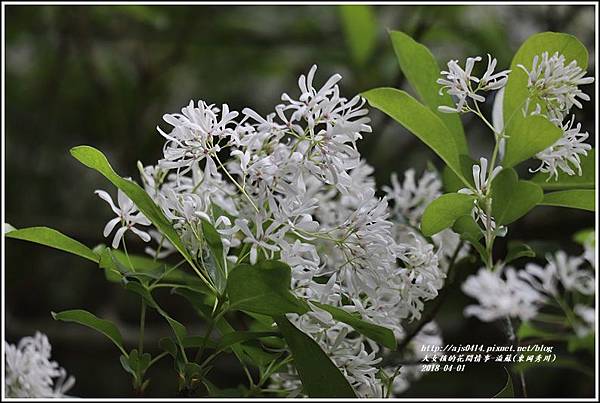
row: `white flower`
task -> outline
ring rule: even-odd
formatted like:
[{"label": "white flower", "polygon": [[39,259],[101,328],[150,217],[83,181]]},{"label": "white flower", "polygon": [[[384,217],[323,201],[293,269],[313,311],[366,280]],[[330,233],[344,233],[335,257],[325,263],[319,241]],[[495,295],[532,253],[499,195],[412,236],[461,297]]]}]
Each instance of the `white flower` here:
[{"label": "white flower", "polygon": [[569,121],[557,125],[563,132],[561,138],[551,146],[536,155],[536,158],[542,161],[541,165],[536,169],[530,172],[540,171],[549,174],[547,182],[553,177],[558,180],[559,170],[571,176],[576,175],[582,176],[580,156],[585,155],[593,146],[584,142],[589,136],[588,132],[581,133],[581,123],[577,123],[574,128],[574,121],[575,117],[573,114]]},{"label": "white flower", "polygon": [[151,247],[145,247],[145,253],[157,259],[163,259],[169,256],[177,251],[170,241],[159,232],[154,230],[148,230],[149,234],[153,240],[157,243],[158,246],[155,250]]},{"label": "white flower", "polygon": [[[438,94],[442,95],[444,91],[455,98],[455,107],[445,106],[439,106],[438,109],[442,112],[448,113],[461,112],[468,112],[473,110],[467,101],[470,99],[475,103],[480,102],[485,102],[485,97],[477,92],[484,91],[497,90],[503,88],[506,83],[509,70],[502,71],[494,74],[493,70],[496,68],[497,60],[488,54],[488,66],[484,74],[480,79],[472,75],[472,71],[475,64],[483,59],[480,56],[467,58],[464,71],[460,66],[457,60],[452,60],[448,62],[448,71],[442,71],[441,74],[446,78],[440,78],[436,82],[442,85]],[[477,85],[474,89],[472,83],[476,83]]]},{"label": "white flower", "polygon": [[559,279],[556,270],[556,266],[550,266],[550,265],[543,267],[533,263],[528,263],[523,270],[518,273],[519,277],[526,281],[536,290],[542,293],[552,296],[559,296],[558,283]]},{"label": "white flower", "polygon": [[505,237],[509,229],[505,226],[497,226],[494,218],[490,215],[488,216],[482,208],[480,208],[478,203],[475,203],[471,215],[476,223],[480,223],[485,231],[489,231],[493,233],[499,237]]},{"label": "white flower", "polygon": [[525,280],[535,289],[540,292],[556,297],[558,297],[560,291],[558,285],[561,284],[565,290],[572,291],[577,291],[583,294],[590,295],[595,294],[594,277],[593,272],[586,267],[582,257],[570,257],[563,251],[559,251],[554,255],[547,255],[548,264],[544,267],[539,266],[531,263],[526,266],[524,270],[519,273],[519,276]]},{"label": "white flower", "polygon": [[559,251],[553,256],[547,256],[548,261],[547,270],[556,272],[559,279],[565,289],[578,291],[583,294],[587,295],[591,295],[595,293],[595,283],[593,271],[587,269],[583,264],[584,260],[580,257],[570,257],[563,251]]},{"label": "white flower", "polygon": [[451,60],[447,63],[448,67],[448,71],[441,71],[442,76],[446,76],[446,78],[439,78],[436,82],[442,85],[438,93],[442,95],[444,90],[450,95],[456,97],[456,105],[454,109],[448,106],[441,106],[437,108],[443,112],[466,112],[470,110],[469,106],[466,98],[470,98],[477,102],[484,102],[486,98],[477,94],[473,91],[471,82],[479,83],[479,79],[471,74],[475,63],[482,59],[478,56],[474,58],[469,57],[466,62],[464,71],[460,66],[457,60]]},{"label": "white flower", "polygon": [[136,228],[135,225],[141,225],[146,226],[152,224],[142,213],[138,211],[137,207],[119,188],[117,198],[119,207],[116,207],[110,195],[106,192],[102,190],[96,190],[95,193],[102,199],[108,203],[117,217],[109,221],[106,225],[103,232],[104,236],[108,237],[118,223],[122,226],[117,230],[112,243],[113,248],[117,249],[126,230],[130,230],[140,237],[144,242],[148,242],[151,238],[149,234]]},{"label": "white flower", "polygon": [[486,158],[481,157],[479,164],[474,164],[472,168],[472,173],[474,181],[475,187],[475,192],[471,189],[467,188],[462,188],[457,192],[471,195],[475,195],[479,198],[484,198],[487,194],[489,190],[490,185],[493,180],[503,168],[500,166],[495,166],[488,178],[488,162]]},{"label": "white flower", "polygon": [[231,140],[236,141],[236,135],[234,127],[237,123],[233,120],[239,115],[236,111],[230,111],[225,103],[220,110],[213,105],[209,105],[203,101],[198,101],[198,107],[194,107],[194,102],[190,101],[189,106],[182,108],[182,114],[165,114],[162,119],[174,127],[170,133],[165,132],[157,126],[158,132],[167,139],[163,149],[164,157],[158,164],[164,169],[179,168],[188,168],[195,162],[206,160],[206,171],[216,173],[216,165],[212,157],[222,148],[219,142]]},{"label": "white flower", "polygon": [[575,329],[576,332],[579,337],[583,337],[594,331],[595,327],[596,316],[596,312],[594,307],[578,304],[574,306],[574,311],[577,315],[581,319],[583,323],[576,326]]},{"label": "white flower", "polygon": [[518,317],[522,320],[528,320],[536,315],[540,304],[544,301],[544,297],[534,289],[526,282],[519,278],[512,266],[492,271],[482,267],[476,275],[470,275],[462,285],[463,292],[478,301],[478,305],[467,306],[464,311],[465,316],[475,316],[483,321],[490,322],[507,316],[512,317]]},{"label": "white flower", "polygon": [[276,252],[281,249],[276,245],[286,229],[279,222],[275,221],[271,222],[265,230],[264,228],[265,220],[263,214],[256,214],[253,224],[254,233],[248,225],[248,221],[244,219],[239,219],[235,221],[235,225],[239,228],[246,237],[242,242],[251,244],[249,255],[251,265],[257,263],[258,249],[262,249],[266,256],[270,258],[270,254],[266,251]]},{"label": "white flower", "polygon": [[438,290],[442,288],[447,274],[440,269],[438,254],[434,250],[433,245],[422,241],[413,233],[411,233],[413,240],[412,244],[403,244],[399,245],[400,252],[397,257],[403,262],[405,267],[398,270],[396,276],[402,278],[403,285],[399,291],[405,307],[407,308],[411,319],[419,319],[424,305],[424,301],[434,299],[438,294]]},{"label": "white flower", "polygon": [[404,180],[401,185],[395,172],[391,174],[391,187],[385,186],[382,188],[386,193],[389,200],[393,202],[393,206],[392,210],[397,217],[405,220],[413,226],[417,226],[420,219],[425,209],[429,203],[441,195],[442,184],[435,172],[428,171],[424,172],[419,179],[415,179],[415,171],[409,168],[404,175]]},{"label": "white flower", "polygon": [[494,90],[498,90],[503,88],[506,84],[510,70],[505,70],[494,74],[494,70],[497,63],[497,59],[488,54],[488,66],[485,73],[481,78],[479,82],[479,88],[484,91]]},{"label": "white flower", "polygon": [[5,353],[5,392],[7,397],[14,398],[53,398],[68,397],[64,394],[74,385],[75,379],[71,376],[67,378],[66,372],[56,361],[50,361],[51,353],[51,346],[46,336],[40,332],[36,332],[35,337],[23,337],[16,346],[4,341]]},{"label": "white flower", "polygon": [[544,102],[544,106],[547,111],[550,120],[562,121],[573,105],[583,108],[578,99],[589,101],[590,97],[579,89],[578,86],[592,83],[595,79],[591,77],[585,77],[586,71],[579,67],[575,59],[565,66],[566,60],[565,56],[556,51],[551,57],[547,51],[540,56],[536,55],[533,59],[531,70],[519,63],[518,67],[525,71],[528,77],[528,85],[530,96],[524,108],[524,115],[530,114],[529,110],[533,105],[533,112],[541,112],[542,106],[539,101]]}]

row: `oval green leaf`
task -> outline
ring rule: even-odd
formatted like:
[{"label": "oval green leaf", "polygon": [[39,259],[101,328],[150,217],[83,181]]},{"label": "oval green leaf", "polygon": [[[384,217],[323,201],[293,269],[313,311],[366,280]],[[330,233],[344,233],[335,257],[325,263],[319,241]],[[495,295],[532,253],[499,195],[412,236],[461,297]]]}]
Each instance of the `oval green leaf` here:
[{"label": "oval green leaf", "polygon": [[424,236],[431,236],[443,230],[452,226],[459,217],[470,214],[473,208],[474,198],[473,196],[460,193],[448,193],[442,195],[430,203],[426,208],[423,214],[421,225],[421,230]]},{"label": "oval green leaf", "polygon": [[87,259],[97,263],[99,262],[99,257],[91,249],[79,242],[63,234],[56,230],[46,227],[32,227],[15,230],[5,233],[5,237],[15,239],[24,240],[40,244],[71,253]]},{"label": "oval green leaf", "polygon": [[595,212],[595,190],[577,189],[572,190],[567,190],[548,193],[543,196],[543,200],[538,204],[542,205],[563,207],[579,209]]},{"label": "oval green leaf", "polygon": [[356,397],[353,389],[344,376],[318,344],[310,337],[301,331],[291,323],[283,316],[274,318],[278,327],[286,340],[292,354],[294,364],[301,379],[304,391],[311,398],[319,397],[340,398],[346,397],[351,398]]},{"label": "oval green leaf", "polygon": [[543,116],[535,115],[516,120],[507,130],[510,136],[506,141],[506,149],[504,158],[502,162],[502,166],[507,167],[511,167],[534,156],[538,153],[553,145],[562,135],[562,131]]},{"label": "oval green leaf", "polygon": [[311,303],[331,314],[335,320],[345,323],[353,327],[356,331],[373,340],[395,351],[397,345],[396,339],[392,330],[388,328],[366,321],[340,308],[329,305],[311,301]]},{"label": "oval green leaf", "polygon": [[93,329],[103,334],[111,340],[119,349],[124,355],[128,355],[123,347],[123,339],[119,330],[115,324],[108,320],[102,319],[87,311],[79,309],[69,310],[57,313],[51,312],[53,319],[68,322],[73,322]]},{"label": "oval green leaf", "polygon": [[242,264],[235,267],[229,275],[226,291],[230,302],[230,309],[234,309],[258,313],[273,316],[289,313],[296,313],[303,314],[310,310],[307,303],[294,296],[290,291],[291,277],[291,270],[287,264],[277,261],[264,261],[254,265]]},{"label": "oval green leaf", "polygon": [[439,92],[441,87],[436,81],[440,76],[440,69],[435,58],[428,48],[417,42],[407,34],[399,31],[389,31],[394,50],[401,69],[409,83],[416,92],[420,100],[433,112],[438,116],[450,131],[455,141],[458,153],[468,155],[469,151],[461,121],[458,113],[443,113],[438,110],[438,106],[447,105],[454,105],[451,96],[445,93],[441,96]]},{"label": "oval green leaf", "polygon": [[375,88],[361,94],[368,100],[370,105],[380,110],[395,120],[416,136],[434,151],[454,172],[467,186],[473,187],[466,178],[470,177],[470,173],[466,173],[461,162],[461,156],[453,135],[439,117],[427,107],[422,104],[405,92],[392,88]]},{"label": "oval green leaf", "polygon": [[543,198],[543,192],[538,185],[528,181],[520,180],[514,170],[510,168],[505,168],[496,176],[492,183],[492,214],[498,225],[505,225],[515,221],[524,215],[536,206]]}]

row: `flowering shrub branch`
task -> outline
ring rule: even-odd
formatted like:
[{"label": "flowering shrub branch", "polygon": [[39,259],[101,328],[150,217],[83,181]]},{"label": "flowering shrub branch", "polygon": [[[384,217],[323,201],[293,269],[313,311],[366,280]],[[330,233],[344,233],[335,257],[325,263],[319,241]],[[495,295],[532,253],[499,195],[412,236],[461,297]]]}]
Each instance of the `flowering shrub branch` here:
[{"label": "flowering shrub branch", "polygon": [[[423,356],[421,345],[442,344],[440,330],[434,321],[437,307],[423,314],[428,300],[438,305],[451,283],[452,269],[462,259],[476,253],[484,266],[461,286],[464,292],[479,301],[464,312],[485,321],[516,317],[525,323],[542,316],[541,307],[553,300],[563,310],[578,338],[588,335],[592,308],[583,299],[572,308],[570,293],[593,295],[590,254],[570,258],[558,251],[545,268],[531,264],[518,273],[507,264],[513,259],[532,255],[525,245],[500,260],[493,260],[494,240],[508,235],[508,226],[539,204],[593,209],[593,189],[572,186],[545,194],[539,181],[520,179],[512,167],[532,157],[541,160],[538,174],[549,174],[548,183],[560,186],[564,178],[584,174],[583,161],[592,154],[579,125],[564,121],[573,105],[581,107],[579,100],[590,100],[578,87],[592,82],[585,75],[586,59],[552,52],[561,40],[582,47],[572,36],[545,33],[532,36],[517,53],[510,70],[495,72],[497,61],[489,54],[487,68],[481,77],[473,73],[481,57],[467,58],[464,70],[455,59],[441,73],[430,51],[401,32],[390,33],[401,67],[424,103],[398,89],[374,89],[350,98],[343,97],[338,73],[317,86],[316,65],[298,78],[298,95],[281,94],[281,103],[265,116],[247,107],[238,112],[203,101],[191,101],[178,112],[162,116],[169,128],[156,127],[164,141],[162,158],[151,166],[138,162],[141,184],[117,174],[101,151],[89,146],[74,147],[70,153],[83,164],[101,174],[117,188],[117,203],[107,190],[94,191],[115,213],[102,232],[112,246],[99,245],[92,249],[54,230],[42,227],[10,230],[6,237],[32,241],[79,255],[97,263],[109,279],[138,296],[141,302],[138,345],[125,346],[117,325],[81,309],[54,313],[56,320],[78,323],[101,332],[117,346],[122,367],[131,376],[134,389],[141,394],[148,386],[147,369],[163,358],[172,359],[181,395],[220,395],[209,379],[213,361],[222,354],[233,352],[248,378],[247,396],[386,397],[400,394],[422,373],[413,365],[393,365],[394,359],[417,361]],[[357,143],[372,132],[365,100],[398,121],[435,151],[446,165],[443,173],[406,171],[402,182],[395,173],[379,197],[372,169],[360,156]],[[472,161],[458,114],[473,113],[491,130],[496,144],[491,156]],[[185,298],[207,324],[205,334],[194,335],[152,296],[159,287]],[[145,317],[148,309],[156,311],[172,329],[160,342],[161,353],[153,355],[144,340]],[[491,91],[497,91],[495,119],[485,118],[480,105]],[[232,314],[249,316],[254,324],[252,330],[240,331],[229,322]],[[146,256],[129,253],[126,241],[134,236],[147,243]],[[437,79],[422,80],[420,70],[439,72]],[[249,366],[259,368],[258,380],[250,374]]]}]

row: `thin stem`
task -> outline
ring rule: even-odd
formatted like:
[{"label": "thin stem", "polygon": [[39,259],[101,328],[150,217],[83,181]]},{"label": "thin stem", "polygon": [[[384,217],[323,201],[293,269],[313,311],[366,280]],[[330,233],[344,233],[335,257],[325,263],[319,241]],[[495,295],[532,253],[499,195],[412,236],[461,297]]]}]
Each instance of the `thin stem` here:
[{"label": "thin stem", "polygon": [[129,256],[128,251],[126,245],[125,238],[123,235],[122,242],[123,246],[126,257],[131,270],[133,271],[131,272],[135,272],[135,270],[134,266],[133,266]]},{"label": "thin stem", "polygon": [[144,342],[145,322],[146,312],[146,304],[143,298],[142,297],[141,306],[140,322],[139,341],[139,348],[138,348],[140,356],[143,352]]},{"label": "thin stem", "polygon": [[575,329],[575,324],[576,326],[577,321],[572,311],[566,303],[561,297],[555,295],[555,299],[558,304],[565,314],[568,322],[571,327],[571,328]]},{"label": "thin stem", "polygon": [[215,321],[214,311],[213,311],[209,320],[208,327],[204,337],[195,357],[195,361],[199,361],[202,356],[211,333],[212,333],[213,329],[214,329]]},{"label": "thin stem", "polygon": [[499,134],[496,130],[494,126],[485,118],[481,111],[477,102],[475,100],[474,104],[476,109],[475,110],[469,107],[470,110],[477,116],[493,131],[495,135]]},{"label": "thin stem", "polygon": [[164,240],[165,239],[164,236],[161,236],[161,241],[160,241],[154,256],[153,261],[157,262],[158,256],[162,248]]},{"label": "thin stem", "polygon": [[246,197],[257,212],[259,212],[258,208],[252,199],[247,193],[243,187],[235,180],[224,166],[216,154],[214,156],[220,166],[227,176],[234,184]]},{"label": "thin stem", "polygon": [[169,353],[165,351],[161,353],[151,360],[148,367],[150,367],[158,361]]},{"label": "thin stem", "polygon": [[[511,318],[507,315],[505,318],[507,325],[507,334],[509,343],[513,345],[518,352],[519,341],[515,333]],[[527,397],[526,381],[525,380],[524,372],[521,368],[521,370],[517,370],[517,374],[519,378],[520,384],[520,391],[518,390],[517,397]]]}]

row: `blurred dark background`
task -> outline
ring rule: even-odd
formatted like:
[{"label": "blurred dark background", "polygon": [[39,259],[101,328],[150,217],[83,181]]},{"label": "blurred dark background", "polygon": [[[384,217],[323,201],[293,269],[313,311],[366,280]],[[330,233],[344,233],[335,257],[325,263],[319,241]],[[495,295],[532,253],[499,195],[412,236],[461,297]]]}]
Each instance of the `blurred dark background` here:
[{"label": "blurred dark background", "polygon": [[[508,68],[512,55],[530,34],[550,30],[574,34],[590,49],[589,75],[595,75],[594,6],[372,6],[376,28],[374,45],[357,50],[350,38],[338,6],[6,6],[6,221],[18,228],[41,225],[56,228],[90,246],[103,242],[102,228],[113,213],[92,192],[99,188],[116,193],[100,176],[77,163],[67,152],[73,145],[90,144],[104,151],[119,174],[138,178],[135,162],[154,163],[161,155],[162,138],[154,130],[164,113],[176,112],[194,98],[217,104],[226,103],[236,111],[248,105],[263,114],[270,112],[283,92],[297,93],[296,78],[314,63],[318,64],[317,83],[322,83],[336,71],[343,75],[341,90],[346,97],[377,86],[405,87],[385,29],[403,30],[430,47],[442,67],[448,60],[489,53],[498,58],[498,69]],[[64,253],[18,241],[6,240],[6,341],[13,342],[38,330],[47,333],[53,346],[53,357],[78,379],[70,394],[83,397],[131,396],[130,380],[118,363],[118,354],[111,344],[90,330],[51,320],[50,311],[81,308],[119,322],[132,349],[136,337],[140,301],[104,279],[103,273],[91,263]],[[374,132],[361,143],[363,155],[375,167],[378,185],[388,184],[391,171],[401,173],[412,166],[421,172],[430,160],[439,163],[424,145],[376,110],[371,112]],[[541,251],[560,247],[572,253],[581,252],[571,239],[573,232],[593,226],[593,213],[540,206],[510,228],[509,238],[536,242]],[[490,397],[504,386],[504,370],[497,366],[467,368],[465,373],[426,375],[402,397]],[[455,287],[438,317],[446,342],[504,343],[496,326],[462,318],[462,308],[470,301]],[[571,397],[594,396],[594,379],[574,369],[537,368],[527,373],[529,395],[541,397]],[[176,381],[168,358],[149,371],[152,381],[146,396],[166,397],[176,395]],[[473,157],[489,153],[492,139],[481,124],[465,116],[464,121]],[[222,359],[211,376],[215,383],[226,388],[245,381],[234,359]],[[167,310],[198,332],[201,328],[187,304],[174,298],[161,298]],[[170,332],[159,318],[149,313],[147,336],[149,349],[157,352],[157,340]],[[594,140],[594,90],[586,88],[592,99],[576,116]],[[591,356],[576,357],[582,366],[594,367]],[[130,248],[142,253],[143,245],[131,242]],[[477,268],[473,267],[458,274],[458,281]]]}]

